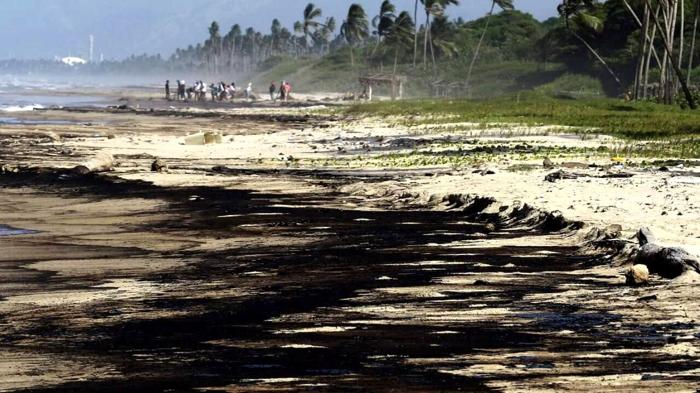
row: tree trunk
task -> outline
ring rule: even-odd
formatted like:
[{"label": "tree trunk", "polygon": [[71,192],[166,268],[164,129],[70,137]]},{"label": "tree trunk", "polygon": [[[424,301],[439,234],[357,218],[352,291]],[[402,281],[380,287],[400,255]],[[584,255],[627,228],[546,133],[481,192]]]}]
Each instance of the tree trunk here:
[{"label": "tree trunk", "polygon": [[398,45],[395,50],[395,57],[394,62],[393,75],[396,75],[398,62],[399,49]]},{"label": "tree trunk", "polygon": [[428,41],[428,37],[430,26],[430,14],[428,10],[426,8],[426,22],[424,34],[424,43],[423,60],[423,64],[424,68],[427,68],[427,59]]},{"label": "tree trunk", "polygon": [[[652,53],[650,50],[647,54],[646,62],[644,71],[643,94],[643,98],[646,99],[648,98],[648,90],[649,74],[652,57]],[[652,24],[652,32],[650,38],[649,46],[653,49],[656,38],[656,33],[657,29],[656,25]],[[659,7],[655,10],[656,15],[658,15],[659,11]],[[656,56],[657,65],[661,64]]]},{"label": "tree trunk", "polygon": [[642,25],[640,44],[640,48],[637,61],[635,82],[634,89],[634,99],[639,100],[642,96],[641,91],[644,69],[644,59],[646,58],[647,44],[649,33],[649,24],[650,18],[649,13],[649,9],[645,4],[644,11],[644,21]]},{"label": "tree trunk", "polygon": [[[639,27],[643,29],[643,24],[639,17],[637,15],[634,10],[629,4],[627,0],[623,0],[624,4],[637,23]],[[656,51],[656,50],[653,45],[653,39],[650,39],[648,35],[645,38],[646,42],[651,45],[651,50],[653,55],[658,63],[660,64],[660,60]],[[657,6],[657,13],[659,8]]]},{"label": "tree trunk", "polygon": [[489,13],[487,19],[486,24],[482,33],[479,41],[476,48],[471,62],[468,71],[466,83],[467,92],[470,99],[472,95],[471,80],[473,69],[479,54],[481,47],[489,26],[491,18],[493,14],[495,8],[496,2],[492,0],[492,5]]},{"label": "tree trunk", "polygon": [[[697,109],[697,105],[685,79],[682,76],[682,72],[677,64],[674,60],[672,56],[670,56],[670,62],[676,74],[681,81],[681,86],[683,90],[688,106],[692,109]],[[664,44],[664,48],[667,53],[672,54],[672,48],[669,44],[667,37],[663,34],[663,30],[659,21],[658,17],[654,16],[654,22],[657,26],[657,27],[661,32],[662,37],[661,37]],[[650,0],[645,0],[648,6],[650,6]]]},{"label": "tree trunk", "polygon": [[414,47],[413,64],[414,70],[416,67],[417,60],[418,40],[418,16],[417,18],[418,4],[419,0],[415,0],[414,17]]},{"label": "tree trunk", "polygon": [[[681,12],[681,24],[680,31],[679,54],[679,65],[682,70],[683,67],[683,61],[684,63],[683,56],[684,52],[685,30],[685,0],[681,0],[680,4]],[[674,87],[674,91],[677,91],[679,86],[680,80],[677,80]]]},{"label": "tree trunk", "polygon": [[429,41],[431,54],[433,66],[434,71],[436,68],[436,61],[434,47],[433,43],[433,39],[431,30],[428,31],[429,37]]},{"label": "tree trunk", "polygon": [[604,67],[613,78],[620,88],[624,93],[624,87],[622,83],[615,73],[593,47],[589,45],[587,41],[573,30],[571,30],[572,34],[580,41],[584,44],[584,45]]},{"label": "tree trunk", "polygon": [[[672,50],[675,48],[675,42],[677,22],[678,12],[678,0],[669,0],[670,14],[671,14],[669,30],[667,37],[669,41],[669,45]],[[677,89],[676,84],[679,77],[675,76],[670,66],[667,70],[667,77],[666,92],[665,96],[666,100],[666,104],[670,105],[674,103]],[[674,57],[672,52],[668,54],[670,58]],[[680,60],[678,63],[680,68]]]},{"label": "tree trunk", "polygon": [[694,55],[695,49],[696,39],[698,24],[698,20],[700,17],[700,1],[697,1],[695,5],[695,13],[693,27],[693,33],[692,37],[689,58],[687,79],[686,83],[691,86],[691,77],[693,66]]}]

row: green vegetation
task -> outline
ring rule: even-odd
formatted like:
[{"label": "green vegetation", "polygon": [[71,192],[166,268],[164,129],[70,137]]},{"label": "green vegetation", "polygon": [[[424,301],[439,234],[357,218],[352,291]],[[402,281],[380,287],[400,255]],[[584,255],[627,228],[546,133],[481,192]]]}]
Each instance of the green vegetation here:
[{"label": "green vegetation", "polygon": [[348,114],[383,116],[401,116],[407,124],[435,122],[449,123],[460,122],[495,123],[515,123],[529,125],[554,125],[578,127],[577,133],[591,132],[608,134],[624,138],[645,140],[671,138],[676,139],[700,138],[700,112],[687,110],[648,102],[627,102],[616,99],[586,99],[580,100],[556,98],[537,92],[527,92],[485,100],[448,99],[418,100],[373,103],[356,105],[347,110]]},{"label": "green vegetation", "polygon": [[[399,74],[408,78],[407,96],[486,98],[533,89],[553,95],[576,97],[628,97],[637,101],[652,101],[695,108],[700,100],[700,45],[697,41],[700,12],[700,0],[559,0],[556,9],[559,16],[540,22],[531,15],[518,10],[519,0],[483,0],[492,7],[483,17],[474,20],[454,19],[450,15],[462,0],[416,0],[403,10],[391,0],[384,0],[367,7],[347,2],[347,14],[338,22],[313,3],[300,4],[294,26],[285,26],[271,14],[270,27],[261,31],[230,21],[211,22],[208,28],[208,37],[202,42],[178,49],[168,58],[157,56],[134,56],[119,63],[91,64],[69,70],[84,72],[143,72],[169,76],[194,75],[212,80],[253,79],[258,89],[263,91],[270,81],[289,80],[297,91],[327,91],[360,93],[357,78],[364,74]],[[0,71],[46,72],[60,66],[53,62],[34,63],[11,61],[0,63]]]}]

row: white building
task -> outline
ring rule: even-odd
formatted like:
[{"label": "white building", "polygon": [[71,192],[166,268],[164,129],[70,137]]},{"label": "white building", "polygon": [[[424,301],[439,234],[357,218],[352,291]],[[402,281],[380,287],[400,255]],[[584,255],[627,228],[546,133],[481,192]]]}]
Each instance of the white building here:
[{"label": "white building", "polygon": [[82,58],[69,56],[70,57],[65,57],[60,60],[62,63],[71,66],[86,64],[87,64],[87,61],[83,59]]}]

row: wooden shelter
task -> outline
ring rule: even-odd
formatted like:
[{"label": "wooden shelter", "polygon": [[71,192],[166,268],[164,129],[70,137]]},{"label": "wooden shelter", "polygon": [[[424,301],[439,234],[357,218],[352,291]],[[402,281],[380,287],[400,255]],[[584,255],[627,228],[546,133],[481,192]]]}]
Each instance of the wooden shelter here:
[{"label": "wooden shelter", "polygon": [[372,100],[373,88],[379,86],[389,86],[392,101],[393,100],[403,98],[404,84],[407,79],[407,77],[393,74],[373,74],[365,76],[359,78],[359,82],[363,89],[363,97],[370,101]]},{"label": "wooden shelter", "polygon": [[468,88],[466,82],[461,82],[440,80],[436,80],[431,83],[433,97],[458,97],[467,95]]}]

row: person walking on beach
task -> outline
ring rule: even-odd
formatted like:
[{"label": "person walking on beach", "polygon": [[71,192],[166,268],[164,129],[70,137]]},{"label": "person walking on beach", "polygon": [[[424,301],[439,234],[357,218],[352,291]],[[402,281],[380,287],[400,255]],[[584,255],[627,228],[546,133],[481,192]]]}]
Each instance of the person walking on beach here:
[{"label": "person walking on beach", "polygon": [[270,100],[273,102],[277,101],[276,100],[276,96],[277,88],[275,82],[273,81],[270,86],[269,88]]},{"label": "person walking on beach", "polygon": [[171,100],[170,91],[170,84],[169,80],[166,80],[165,86],[165,90],[166,100],[169,101]]},{"label": "person walking on beach", "polygon": [[280,99],[284,102],[286,102],[286,92],[285,88],[286,84],[286,81],[282,81],[280,84],[279,91],[279,95]]},{"label": "person walking on beach", "polygon": [[252,96],[252,82],[250,82],[247,87],[245,91],[245,95],[247,99],[250,99]]},{"label": "person walking on beach", "polygon": [[186,99],[186,81],[184,80],[180,80],[182,81],[178,81],[178,95],[180,100],[183,101]]}]

